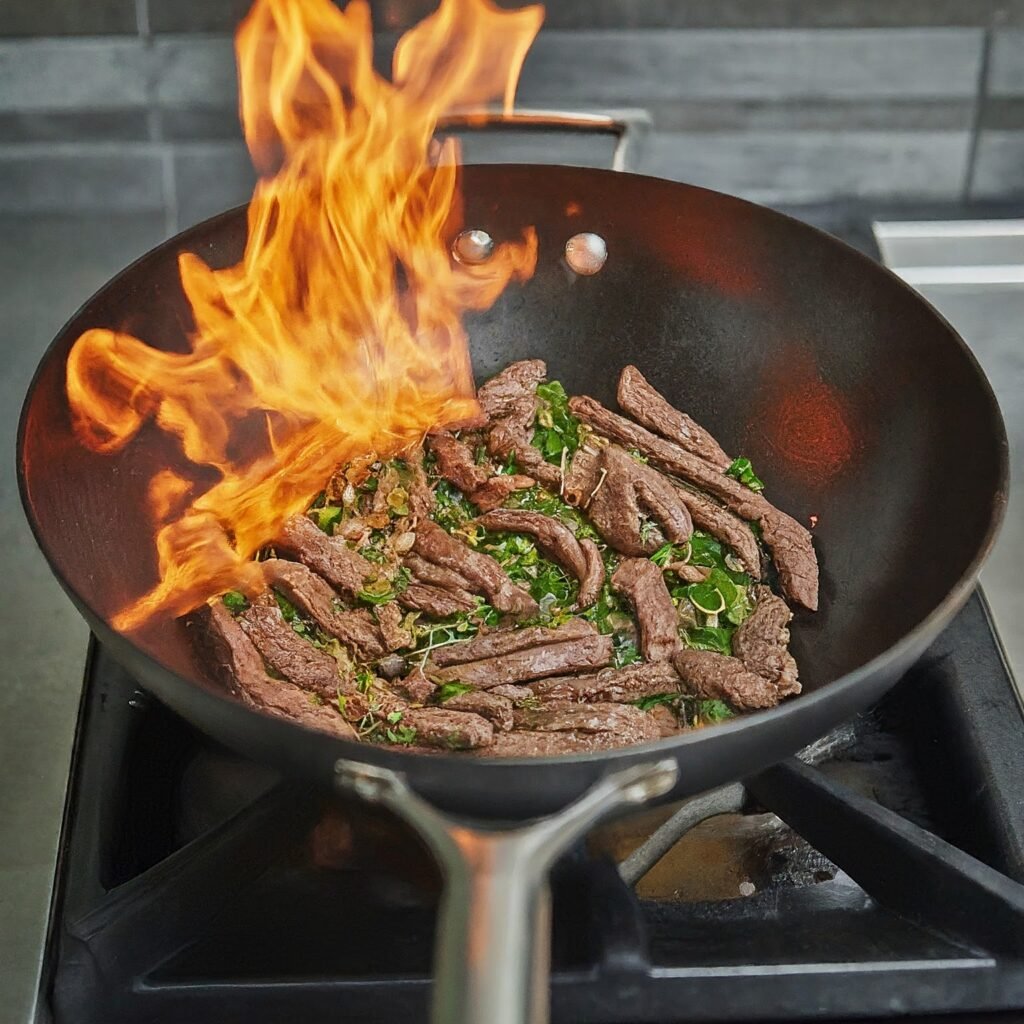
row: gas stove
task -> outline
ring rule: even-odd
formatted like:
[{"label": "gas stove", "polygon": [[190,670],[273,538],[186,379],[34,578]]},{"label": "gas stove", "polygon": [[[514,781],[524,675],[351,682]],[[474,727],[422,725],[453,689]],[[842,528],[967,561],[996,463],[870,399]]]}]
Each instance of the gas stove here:
[{"label": "gas stove", "polygon": [[[552,1020],[577,1024],[693,1021],[877,1019],[956,1012],[959,1019],[1024,1019],[1024,717],[982,599],[978,594],[884,702],[795,758],[756,777],[673,808],[644,811],[597,829],[558,863],[553,875]],[[100,646],[93,644],[87,669],[42,977],[38,1020],[54,1024],[261,1024],[427,1020],[435,912],[443,880],[417,835],[383,809],[309,790],[220,748],[145,694]]]}]

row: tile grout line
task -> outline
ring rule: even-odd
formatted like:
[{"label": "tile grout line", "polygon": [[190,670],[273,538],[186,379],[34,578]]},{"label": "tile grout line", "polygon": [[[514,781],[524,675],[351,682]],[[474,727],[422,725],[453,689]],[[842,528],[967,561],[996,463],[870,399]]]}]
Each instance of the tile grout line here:
[{"label": "tile grout line", "polygon": [[977,163],[981,139],[983,117],[988,98],[994,31],[991,21],[985,28],[983,33],[977,83],[969,128],[968,149],[961,198],[962,202],[969,202],[974,188]]}]

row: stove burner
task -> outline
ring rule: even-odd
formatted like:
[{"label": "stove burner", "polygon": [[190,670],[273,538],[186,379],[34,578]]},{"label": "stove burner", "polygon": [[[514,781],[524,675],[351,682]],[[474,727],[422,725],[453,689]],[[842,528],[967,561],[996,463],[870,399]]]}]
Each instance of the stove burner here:
[{"label": "stove burner", "polygon": [[[647,810],[598,830],[560,861],[553,872],[552,1020],[580,1024],[699,1020],[801,1020],[1020,1009],[1024,1006],[1024,792],[1024,722],[980,599],[976,597],[907,678],[874,710],[804,753],[818,768],[796,760],[673,810]],[[426,1020],[433,930],[442,880],[422,841],[401,821],[373,805],[310,792],[222,750],[143,694],[101,648],[93,649],[62,844],[42,998],[53,1024],[195,1024]]]}]

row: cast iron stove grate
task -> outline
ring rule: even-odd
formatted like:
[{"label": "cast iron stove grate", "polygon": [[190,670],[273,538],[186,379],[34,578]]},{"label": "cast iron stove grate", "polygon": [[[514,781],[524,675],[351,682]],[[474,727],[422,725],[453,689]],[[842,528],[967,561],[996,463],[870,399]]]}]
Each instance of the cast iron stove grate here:
[{"label": "cast iron stove grate", "polygon": [[[837,755],[818,769],[791,760],[748,782],[744,821],[774,821],[773,839],[750,896],[712,900],[637,898],[609,859],[582,845],[558,865],[554,875],[552,1020],[576,1024],[703,1020],[816,1020],[981,1012],[1024,1021],[1024,851],[1024,719],[983,603],[978,595],[880,707],[856,722]],[[311,794],[217,748],[148,697],[96,646],[89,662],[63,833],[40,1005],[52,1024],[279,1024],[426,1020],[435,904],[441,880],[416,835],[383,811]]]}]

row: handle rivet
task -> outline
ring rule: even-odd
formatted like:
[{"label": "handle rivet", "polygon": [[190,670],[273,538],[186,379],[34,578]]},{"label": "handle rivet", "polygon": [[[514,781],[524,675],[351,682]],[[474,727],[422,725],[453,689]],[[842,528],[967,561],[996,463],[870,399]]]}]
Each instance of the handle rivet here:
[{"label": "handle rivet", "polygon": [[575,235],[568,239],[565,246],[565,257],[568,264],[575,273],[585,276],[590,276],[599,272],[607,261],[608,252],[605,240],[599,235],[588,232],[583,232]]},{"label": "handle rivet", "polygon": [[493,254],[495,247],[494,240],[487,232],[479,229],[468,229],[461,232],[455,239],[452,246],[452,254],[458,262],[468,265],[478,265],[487,261]]}]

